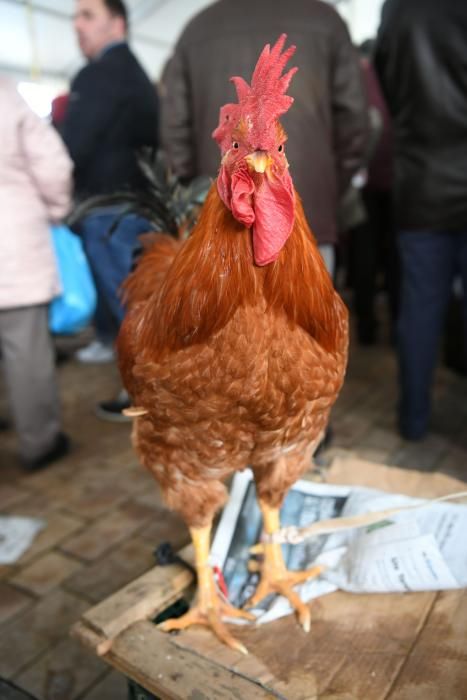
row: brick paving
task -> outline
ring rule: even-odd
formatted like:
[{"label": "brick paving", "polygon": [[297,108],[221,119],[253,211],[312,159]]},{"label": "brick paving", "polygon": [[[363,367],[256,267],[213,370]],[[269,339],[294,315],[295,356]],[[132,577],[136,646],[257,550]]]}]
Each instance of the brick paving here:
[{"label": "brick paving", "polygon": [[[68,637],[69,628],[85,610],[128,583],[153,565],[153,552],[158,543],[169,539],[177,549],[188,541],[187,532],[179,518],[165,509],[150,476],[139,466],[130,445],[130,425],[102,422],[91,411],[95,401],[112,396],[119,387],[116,369],[112,365],[82,366],[71,360],[59,366],[66,429],[73,438],[73,454],[43,472],[32,475],[23,474],[15,458],[13,432],[0,433],[0,512],[44,518],[47,524],[21,559],[12,566],[0,566],[0,676],[40,700],[125,700],[127,696],[126,680]],[[395,360],[390,346],[381,343],[370,348],[352,347],[347,381],[333,413],[334,444],[324,456],[328,459],[343,449],[366,459],[426,471],[439,470],[467,481],[467,380],[441,367],[437,373],[433,431],[423,443],[411,444],[401,439],[395,431],[394,410],[397,389]],[[80,340],[59,341],[60,347],[69,354]],[[0,383],[0,415],[6,415],[5,391]],[[5,690],[6,697],[16,698],[16,690]]]}]

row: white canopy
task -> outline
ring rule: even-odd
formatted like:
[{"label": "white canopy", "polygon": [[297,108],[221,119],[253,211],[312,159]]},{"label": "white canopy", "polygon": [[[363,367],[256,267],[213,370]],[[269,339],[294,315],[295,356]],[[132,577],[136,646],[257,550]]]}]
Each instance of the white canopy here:
[{"label": "white canopy", "polygon": [[[0,0],[0,72],[8,73],[18,81],[30,81],[49,86],[49,90],[56,93],[66,89],[70,79],[83,63],[75,37],[72,24],[75,0]],[[157,80],[177,38],[188,20],[214,0],[127,0],[130,17],[130,44],[152,79]],[[381,0],[327,0],[334,4],[348,23],[355,42],[374,36],[379,19]]]},{"label": "white canopy", "polygon": [[[72,26],[72,20],[75,4],[75,0],[0,0],[0,70],[11,74],[21,80],[39,79],[66,83],[83,63]],[[130,17],[131,34],[130,39],[131,45],[151,77],[157,79],[176,39],[187,20],[213,0],[127,0]]]}]

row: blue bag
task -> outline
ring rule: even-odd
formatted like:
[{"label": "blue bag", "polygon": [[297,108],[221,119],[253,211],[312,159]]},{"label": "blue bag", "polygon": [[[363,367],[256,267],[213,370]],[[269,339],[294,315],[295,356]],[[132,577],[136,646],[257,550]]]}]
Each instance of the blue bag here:
[{"label": "blue bag", "polygon": [[49,329],[54,334],[62,334],[66,335],[78,333],[89,323],[95,311],[96,305],[96,292],[92,274],[79,237],[72,233],[70,229],[63,225],[51,226],[53,242],[62,289],[61,295],[53,299],[49,307]]}]

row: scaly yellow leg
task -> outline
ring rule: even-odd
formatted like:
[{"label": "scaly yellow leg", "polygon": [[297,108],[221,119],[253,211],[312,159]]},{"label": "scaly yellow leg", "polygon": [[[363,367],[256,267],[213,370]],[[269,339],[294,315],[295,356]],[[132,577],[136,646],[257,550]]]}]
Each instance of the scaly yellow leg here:
[{"label": "scaly yellow leg", "polygon": [[229,633],[222,621],[223,616],[240,617],[250,620],[256,620],[253,614],[236,608],[220,598],[215,583],[212,570],[208,563],[210,543],[211,525],[203,528],[191,528],[190,532],[195,550],[195,563],[198,579],[197,604],[184,615],[179,618],[167,620],[159,625],[162,630],[169,631],[184,629],[192,625],[201,625],[209,627],[221,641],[231,648],[247,654],[247,649]]},{"label": "scaly yellow leg", "polygon": [[[311,619],[309,607],[302,602],[298,594],[293,590],[294,586],[320,574],[323,567],[317,566],[305,571],[290,571],[286,568],[283,557],[281,545],[273,542],[265,542],[262,546],[264,557],[261,568],[261,579],[256,591],[248,603],[250,607],[255,605],[265,597],[273,592],[285,596],[296,611],[300,622],[304,630],[308,632],[310,628]],[[270,507],[260,500],[259,504],[262,512],[264,532],[268,535],[274,535],[280,528],[279,509]]]}]

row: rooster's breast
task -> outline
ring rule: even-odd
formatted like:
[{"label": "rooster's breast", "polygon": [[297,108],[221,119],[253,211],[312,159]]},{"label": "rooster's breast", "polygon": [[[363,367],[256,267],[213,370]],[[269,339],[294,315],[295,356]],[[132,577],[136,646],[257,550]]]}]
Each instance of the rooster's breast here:
[{"label": "rooster's breast", "polygon": [[321,431],[342,382],[345,360],[324,350],[301,328],[290,323],[285,316],[268,313],[261,307],[238,309],[229,323],[205,343],[190,346],[171,354],[159,363],[138,359],[134,369],[137,392],[133,399],[148,410],[148,417],[143,421],[145,433],[151,432],[156,448],[183,450],[185,454],[196,455],[205,467],[228,473],[233,469],[242,468],[255,459],[266,460],[268,451],[305,441],[312,442]]}]

